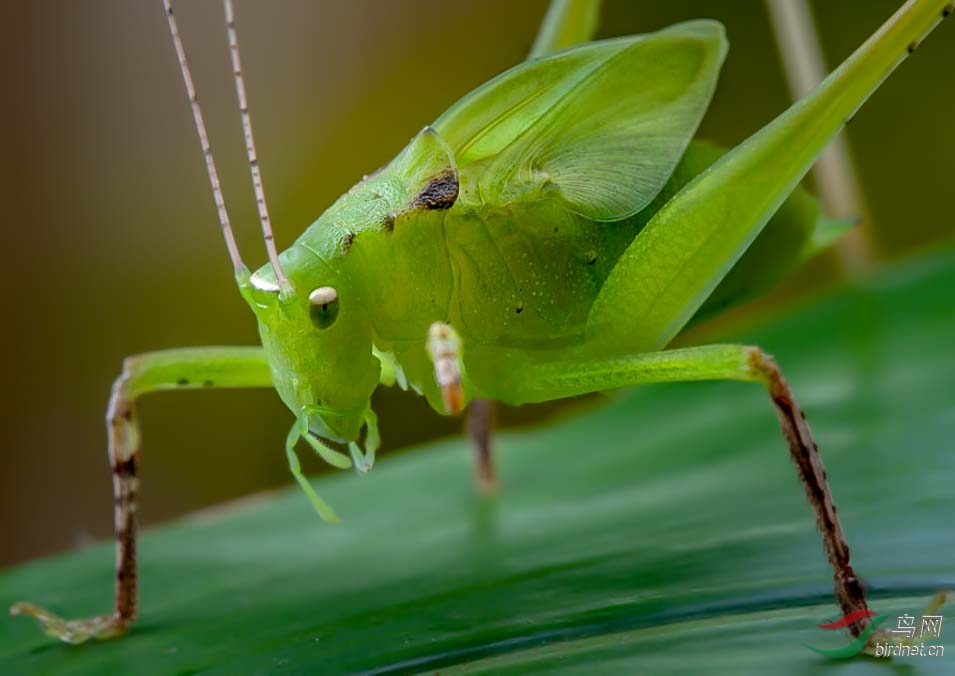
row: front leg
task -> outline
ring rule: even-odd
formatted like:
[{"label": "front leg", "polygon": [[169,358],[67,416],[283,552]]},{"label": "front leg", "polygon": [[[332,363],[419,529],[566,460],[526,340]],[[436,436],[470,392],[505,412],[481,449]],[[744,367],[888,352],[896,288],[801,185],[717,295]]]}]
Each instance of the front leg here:
[{"label": "front leg", "polygon": [[[529,360],[515,368],[509,385],[515,402],[545,401],[633,385],[666,382],[713,380],[736,380],[762,383],[771,398],[792,458],[815,516],[829,562],[834,572],[836,596],[844,614],[867,609],[864,587],[850,564],[849,548],[837,514],[822,460],[804,416],[787,382],[773,359],[757,347],[734,345],[713,345],[700,347],[649,353],[617,358],[587,360],[583,358],[534,363]],[[861,618],[848,627],[855,638],[869,622],[868,618]]]},{"label": "front leg", "polygon": [[256,347],[208,347],[168,350],[129,357],[124,361],[122,374],[114,382],[106,416],[109,458],[113,478],[115,543],[116,547],[115,600],[113,614],[77,620],[66,620],[40,606],[25,602],[14,604],[10,610],[12,615],[24,614],[37,618],[45,633],[68,643],[77,644],[92,639],[106,639],[124,634],[137,615],[137,573],[136,556],[137,534],[137,499],[140,457],[140,439],[135,404],[140,396],[149,392],[172,389],[227,387],[272,387],[272,381],[263,349]]},{"label": "front leg", "polygon": [[[445,413],[449,415],[460,415],[468,404],[462,381],[463,371],[460,348],[460,339],[457,333],[450,325],[443,322],[434,322],[429,329],[427,347],[434,369],[434,378],[441,392]],[[493,419],[493,402],[488,399],[474,399],[470,404],[467,423],[467,429],[475,455],[475,479],[479,492],[489,495],[495,491],[497,484],[491,446]]]}]

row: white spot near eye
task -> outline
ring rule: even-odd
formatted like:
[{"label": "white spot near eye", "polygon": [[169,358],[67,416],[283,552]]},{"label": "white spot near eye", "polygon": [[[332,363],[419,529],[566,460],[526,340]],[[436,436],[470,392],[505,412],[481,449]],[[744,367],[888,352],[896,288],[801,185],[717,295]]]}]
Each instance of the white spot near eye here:
[{"label": "white spot near eye", "polygon": [[251,276],[250,281],[255,288],[262,291],[277,292],[280,290],[279,284],[263,279],[256,273]]},{"label": "white spot near eye", "polygon": [[332,287],[325,286],[314,289],[309,295],[309,300],[312,305],[320,306],[329,305],[337,300],[337,291]]}]

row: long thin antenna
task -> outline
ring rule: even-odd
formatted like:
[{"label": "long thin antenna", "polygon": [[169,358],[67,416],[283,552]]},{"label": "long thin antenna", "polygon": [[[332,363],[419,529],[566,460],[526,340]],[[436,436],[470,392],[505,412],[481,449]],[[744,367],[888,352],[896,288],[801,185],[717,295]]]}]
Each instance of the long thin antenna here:
[{"label": "long thin antenna", "polygon": [[234,19],[234,12],[232,0],[224,0],[224,7],[231,58],[236,89],[254,190],[264,239],[269,259],[280,287],[284,289],[291,288],[283,269],[280,264],[268,212],[254,140],[252,127],[241,66],[237,36]]},{"label": "long thin antenna", "polygon": [[194,86],[170,0],[162,0],[167,18],[170,32],[178,58],[180,67],[198,134],[224,237],[236,274],[248,271],[243,262],[234,237],[228,213],[226,209],[221,187],[204,122],[198,102]]}]

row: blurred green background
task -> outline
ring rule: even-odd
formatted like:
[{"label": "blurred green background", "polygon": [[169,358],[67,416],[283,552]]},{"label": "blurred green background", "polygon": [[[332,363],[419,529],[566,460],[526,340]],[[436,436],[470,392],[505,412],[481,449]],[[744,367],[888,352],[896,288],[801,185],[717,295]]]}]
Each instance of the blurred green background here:
[{"label": "blurred green background", "polygon": [[[110,385],[124,355],[173,346],[253,343],[256,339],[251,315],[235,291],[186,101],[159,1],[66,3],[44,0],[0,6],[5,70],[3,117],[5,217],[0,239],[6,267],[0,474],[0,566],[105,538],[111,533],[112,504],[102,419]],[[340,193],[393,156],[417,130],[464,93],[523,58],[532,42],[547,0],[458,2],[369,0],[237,2],[238,28],[264,178],[279,244],[288,244]],[[871,214],[875,248],[884,260],[950,242],[955,229],[951,203],[955,159],[955,88],[951,80],[955,43],[947,30],[934,37],[876,93],[850,126],[849,138]],[[270,391],[186,392],[147,398],[140,408],[145,445],[142,515],[147,524],[290,481],[281,447],[291,417]],[[686,18],[713,17],[725,22],[732,47],[715,100],[700,135],[732,146],[786,107],[788,99],[764,5],[756,0],[718,2],[606,0],[601,36],[649,31]],[[242,250],[252,264],[263,260],[234,99],[219,2],[181,3],[177,11]],[[840,0],[812,3],[830,66],[845,57],[899,6],[896,0]],[[412,395],[383,390],[376,397],[386,451],[461,429],[461,421],[440,418]],[[822,262],[787,285],[790,295],[833,284],[835,265]],[[546,416],[546,409],[502,411],[505,425]]]}]

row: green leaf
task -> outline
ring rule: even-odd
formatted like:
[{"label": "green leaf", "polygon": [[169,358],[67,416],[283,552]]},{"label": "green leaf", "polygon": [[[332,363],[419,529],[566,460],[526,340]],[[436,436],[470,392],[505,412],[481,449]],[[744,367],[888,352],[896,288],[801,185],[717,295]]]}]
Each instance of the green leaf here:
[{"label": "green leaf", "polygon": [[[247,506],[149,531],[141,541],[142,614],[131,635],[121,640],[73,647],[53,643],[26,620],[0,620],[0,661],[4,673],[331,673],[379,670],[428,671],[455,666],[480,672],[725,673],[806,673],[836,665],[840,674],[872,673],[872,657],[829,662],[800,643],[831,650],[849,643],[844,634],[815,627],[840,617],[818,535],[764,392],[749,383],[708,383],[641,387],[561,422],[498,437],[503,492],[487,503],[474,494],[469,448],[459,438],[384,460],[366,479],[340,473],[316,483],[344,519],[338,527],[321,524],[297,488]],[[822,450],[858,572],[870,585],[873,611],[888,613],[887,628],[904,612],[916,617],[934,590],[955,587],[955,538],[951,536],[955,365],[951,291],[955,286],[955,254],[898,269],[740,339],[757,342],[775,354],[802,402]],[[112,547],[103,545],[0,574],[0,600],[29,598],[75,617],[104,611],[112,590]],[[905,659],[906,673],[950,672],[952,657]],[[939,643],[951,649],[951,609]]]}]

